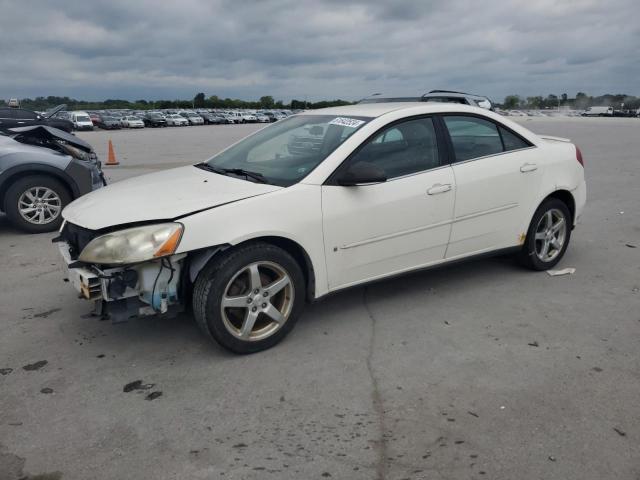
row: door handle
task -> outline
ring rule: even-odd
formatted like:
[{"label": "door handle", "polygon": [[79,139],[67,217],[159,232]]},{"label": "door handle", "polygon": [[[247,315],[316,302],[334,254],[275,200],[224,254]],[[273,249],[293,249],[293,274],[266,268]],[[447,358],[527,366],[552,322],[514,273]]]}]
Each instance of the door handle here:
[{"label": "door handle", "polygon": [[441,184],[437,183],[439,184],[434,184],[432,187],[427,190],[427,194],[430,195],[434,195],[447,192],[451,190],[453,185],[449,184]]},{"label": "door handle", "polygon": [[525,163],[520,167],[520,171],[523,173],[529,172],[537,170],[537,164],[531,163]]}]

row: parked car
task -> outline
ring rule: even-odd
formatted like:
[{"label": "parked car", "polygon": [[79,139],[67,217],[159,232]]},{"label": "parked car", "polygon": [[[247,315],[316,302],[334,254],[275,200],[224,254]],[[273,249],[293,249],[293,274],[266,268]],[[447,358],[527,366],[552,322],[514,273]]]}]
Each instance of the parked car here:
[{"label": "parked car", "polygon": [[205,124],[219,124],[224,123],[224,120],[216,114],[208,112],[203,112],[205,113],[199,113],[198,115],[202,117],[204,121]]},{"label": "parked car", "polygon": [[166,127],[167,123],[166,119],[161,114],[157,113],[148,113],[142,118],[144,126],[151,127]]},{"label": "parked car", "polygon": [[224,118],[226,124],[233,124],[238,123],[236,120],[236,118],[228,113],[219,113],[217,114],[223,118]]},{"label": "parked car", "polygon": [[180,115],[176,114],[170,114],[165,117],[168,126],[187,126],[189,125],[189,121],[185,118]]},{"label": "parked car", "polygon": [[241,114],[241,118],[243,123],[256,123],[257,121],[255,114],[246,112],[242,112]]},{"label": "parked car", "polygon": [[98,113],[92,112],[88,112],[89,116],[94,126],[97,126],[100,121],[101,117]]},{"label": "parked car", "polygon": [[[139,315],[167,313],[185,308],[191,301],[196,321],[204,333],[235,353],[252,353],[275,345],[291,331],[307,300],[315,300],[335,291],[403,273],[489,253],[513,252],[530,270],[548,270],[562,259],[587,197],[581,151],[567,139],[536,135],[517,123],[485,109],[458,104],[425,102],[419,105],[366,104],[304,112],[264,128],[200,164],[163,171],[119,182],[75,201],[64,210],[65,225],[58,240],[70,283],[85,297],[96,302],[100,312],[116,321]],[[321,139],[320,149],[313,141],[290,152],[289,140],[292,135],[312,135]]]},{"label": "parked car", "polygon": [[199,115],[193,112],[182,112],[180,115],[187,119],[190,125],[202,125],[205,123],[204,122],[203,118]]},{"label": "parked car", "polygon": [[70,117],[74,125],[74,130],[79,131],[90,131],[94,130],[94,125],[91,117],[87,114],[83,112],[71,112]]},{"label": "parked car", "polygon": [[264,116],[266,116],[269,120],[269,122],[276,122],[277,120],[276,115],[272,112],[264,112]]},{"label": "parked car", "polygon": [[127,116],[122,119],[122,122],[125,128],[143,128],[145,127],[145,123],[143,120],[136,116]]},{"label": "parked car", "polygon": [[98,127],[106,130],[119,129],[123,127],[121,120],[117,118],[105,115],[100,115],[98,120],[96,124]]},{"label": "parked car", "polygon": [[270,121],[269,117],[262,113],[256,113],[255,116],[257,122],[260,123],[270,123]]},{"label": "parked car", "polygon": [[432,90],[427,93],[420,95],[387,95],[380,93],[376,93],[359,101],[360,104],[374,103],[403,102],[434,102],[463,104],[493,110],[493,105],[489,98],[484,96],[449,90]]},{"label": "parked car", "polygon": [[70,119],[73,124],[74,130],[94,130],[94,125],[90,117],[87,112],[81,111],[74,111],[70,113]]},{"label": "parked car", "polygon": [[0,134],[0,210],[6,213],[10,223],[30,233],[50,232],[59,229],[62,222],[62,209],[74,199],[106,184],[99,161],[90,145],[82,140],[64,131],[47,126],[30,126],[12,129]]},{"label": "parked car", "polygon": [[614,111],[613,107],[601,106],[594,106],[592,107],[588,107],[582,115],[587,117],[590,116],[614,116]]},{"label": "parked car", "polygon": [[55,117],[56,114],[66,107],[66,105],[60,105],[43,114],[19,108],[0,108],[0,130],[4,130],[12,128],[27,126],[35,126],[42,125],[57,128],[70,133],[73,129],[73,123],[68,120]]},{"label": "parked car", "polygon": [[240,112],[229,111],[231,112],[226,112],[226,115],[234,121],[234,123],[244,123],[243,114]]}]

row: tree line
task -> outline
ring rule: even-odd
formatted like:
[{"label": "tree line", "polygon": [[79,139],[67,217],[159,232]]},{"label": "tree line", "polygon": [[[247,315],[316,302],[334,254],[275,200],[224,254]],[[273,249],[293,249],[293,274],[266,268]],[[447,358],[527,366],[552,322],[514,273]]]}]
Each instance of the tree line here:
[{"label": "tree line", "polygon": [[599,96],[590,96],[583,92],[578,92],[574,98],[569,98],[565,92],[559,96],[550,94],[545,97],[539,96],[522,97],[518,95],[509,95],[505,97],[502,108],[509,109],[515,109],[519,108],[528,109],[557,109],[561,107],[582,110],[592,106],[603,106],[612,107],[617,110],[634,110],[640,108],[640,97],[623,94],[607,94]]},{"label": "tree line", "polygon": [[[285,104],[282,100],[275,100],[273,96],[266,95],[255,101],[219,97],[215,95],[208,96],[199,91],[192,100],[162,100],[150,101],[142,99],[134,101],[119,99],[109,99],[102,101],[93,101],[79,100],[68,97],[52,96],[20,99],[22,108],[43,111],[61,104],[66,104],[69,110],[98,110],[121,109],[141,110],[160,109],[218,108],[225,109],[314,109],[354,104],[341,99],[312,102],[294,99]],[[497,105],[506,109],[556,109],[560,107],[576,109],[585,109],[591,106],[611,106],[619,110],[634,110],[640,108],[640,97],[623,94],[607,94],[599,96],[590,96],[583,92],[578,92],[574,98],[570,98],[566,93],[560,95],[550,94],[545,97],[541,96],[522,97],[518,95],[510,95],[506,96],[503,103]],[[0,99],[0,105],[5,104],[4,100]]]},{"label": "tree line", "polygon": [[[285,103],[281,100],[275,100],[273,96],[262,96],[258,101],[250,101],[228,98],[221,98],[215,95],[207,96],[200,91],[192,100],[162,100],[150,101],[142,99],[134,101],[119,99],[109,99],[102,101],[93,101],[79,100],[68,97],[52,96],[20,99],[20,104],[22,108],[33,110],[43,111],[61,104],[66,104],[69,110],[99,110],[122,109],[140,110],[161,109],[221,108],[226,109],[315,109],[336,106],[348,105],[353,103],[339,99],[326,101],[311,102],[293,99],[290,103]],[[0,105],[5,105],[5,100],[0,99]]]}]

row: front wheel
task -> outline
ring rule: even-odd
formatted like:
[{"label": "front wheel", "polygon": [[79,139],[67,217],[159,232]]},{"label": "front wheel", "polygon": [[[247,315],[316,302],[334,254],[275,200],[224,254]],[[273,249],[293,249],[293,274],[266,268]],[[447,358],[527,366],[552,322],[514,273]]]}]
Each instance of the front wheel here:
[{"label": "front wheel", "polygon": [[225,348],[235,353],[244,354],[252,353],[267,349],[281,341],[293,328],[304,306],[304,276],[296,260],[287,252],[275,246],[264,243],[250,243],[213,259],[199,275],[194,286],[193,301],[194,315],[201,329]]},{"label": "front wheel", "polygon": [[519,255],[520,262],[526,267],[539,271],[553,268],[561,259],[566,251],[570,240],[572,220],[570,212],[565,203],[558,199],[552,198],[542,203],[535,213],[529,227],[523,248]]},{"label": "front wheel", "polygon": [[37,233],[50,232],[59,229],[62,222],[62,209],[71,202],[71,196],[66,188],[56,179],[45,175],[35,175],[20,178],[8,188],[4,200],[5,210],[8,218],[12,224],[30,233]]}]

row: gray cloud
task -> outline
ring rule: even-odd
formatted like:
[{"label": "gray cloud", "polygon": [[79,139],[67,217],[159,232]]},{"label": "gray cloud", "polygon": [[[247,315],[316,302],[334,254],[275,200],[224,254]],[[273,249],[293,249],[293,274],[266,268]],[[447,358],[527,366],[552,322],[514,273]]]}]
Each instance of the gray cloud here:
[{"label": "gray cloud", "polygon": [[266,0],[258,2],[243,0],[183,0],[179,3],[148,0],[72,1],[0,0],[0,97],[48,95],[62,95],[90,99],[117,98],[189,98],[197,92],[250,99],[267,93],[281,99],[359,98],[374,92],[417,94],[433,88],[465,89],[500,99],[511,92],[527,95],[584,91],[594,94],[623,92],[639,95],[640,31],[633,19],[638,8],[635,0],[599,1],[506,0],[498,2],[406,0],[402,1],[344,0]]}]

